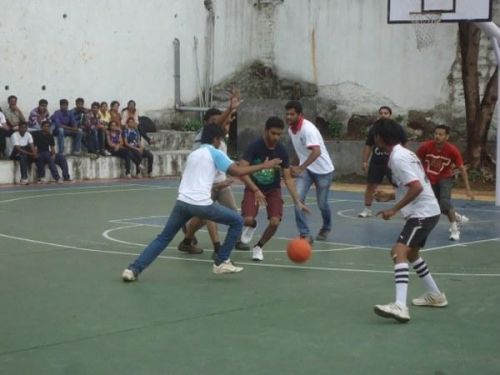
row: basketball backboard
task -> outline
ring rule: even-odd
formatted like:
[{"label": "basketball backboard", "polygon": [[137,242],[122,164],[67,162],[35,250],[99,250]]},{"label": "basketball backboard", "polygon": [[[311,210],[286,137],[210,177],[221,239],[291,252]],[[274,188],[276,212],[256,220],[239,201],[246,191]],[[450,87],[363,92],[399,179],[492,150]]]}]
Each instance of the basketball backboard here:
[{"label": "basketball backboard", "polygon": [[411,13],[441,13],[441,17],[440,22],[474,21],[474,22],[491,21],[492,17],[492,0],[388,0],[388,23],[412,23]]}]

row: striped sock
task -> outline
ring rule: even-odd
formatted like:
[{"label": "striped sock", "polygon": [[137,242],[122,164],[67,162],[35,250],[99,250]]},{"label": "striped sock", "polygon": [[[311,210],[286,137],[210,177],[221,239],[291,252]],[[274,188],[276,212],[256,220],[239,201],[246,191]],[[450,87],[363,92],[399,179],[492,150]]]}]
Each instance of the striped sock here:
[{"label": "striped sock", "polygon": [[406,307],[407,292],[408,286],[409,272],[408,263],[399,263],[394,266],[395,279],[396,293],[396,304],[401,306]]},{"label": "striped sock", "polygon": [[441,293],[434,280],[424,260],[420,256],[416,261],[411,264],[414,269],[419,277],[424,283],[428,292],[434,294],[439,294]]}]

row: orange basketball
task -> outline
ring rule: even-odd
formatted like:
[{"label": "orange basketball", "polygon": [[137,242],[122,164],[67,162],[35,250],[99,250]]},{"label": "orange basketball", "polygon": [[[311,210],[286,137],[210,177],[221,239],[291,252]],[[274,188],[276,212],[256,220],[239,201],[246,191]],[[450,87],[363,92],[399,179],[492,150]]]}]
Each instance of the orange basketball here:
[{"label": "orange basketball", "polygon": [[287,247],[287,254],[290,260],[296,263],[302,263],[308,260],[312,253],[312,249],[310,243],[305,239],[301,238],[297,238],[290,241]]}]

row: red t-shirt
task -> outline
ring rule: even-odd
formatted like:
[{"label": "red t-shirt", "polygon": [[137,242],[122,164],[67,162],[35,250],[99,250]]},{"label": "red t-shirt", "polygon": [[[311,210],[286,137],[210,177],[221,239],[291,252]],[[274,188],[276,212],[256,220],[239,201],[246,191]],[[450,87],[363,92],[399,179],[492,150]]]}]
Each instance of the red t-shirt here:
[{"label": "red t-shirt", "polygon": [[441,150],[437,149],[436,144],[434,140],[430,140],[422,143],[416,152],[417,156],[421,159],[427,176],[432,184],[436,184],[441,180],[453,176],[453,169],[463,166],[463,160],[460,152],[457,147],[450,143],[446,142]]}]

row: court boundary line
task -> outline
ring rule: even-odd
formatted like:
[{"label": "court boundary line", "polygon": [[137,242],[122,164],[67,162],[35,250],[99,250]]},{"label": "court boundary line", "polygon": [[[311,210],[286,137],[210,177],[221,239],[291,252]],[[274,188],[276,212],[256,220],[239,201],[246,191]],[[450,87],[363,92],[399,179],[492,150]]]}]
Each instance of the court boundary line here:
[{"label": "court boundary line", "polygon": [[[269,263],[241,262],[237,263],[248,266],[274,268],[311,270],[316,271],[331,271],[360,273],[393,274],[393,270],[378,270],[366,269],[344,268],[312,266],[290,265],[282,265]],[[0,233],[0,237],[42,245],[51,246],[68,249],[92,253],[126,256],[132,256],[136,257],[140,254],[112,250],[92,249],[69,245],[60,244],[37,240]],[[464,273],[442,272],[433,272],[433,275],[444,276],[482,277],[500,277],[500,274],[484,273]],[[163,259],[208,263],[212,264],[213,260],[190,258],[184,258],[180,257],[159,255],[158,258]]]}]

